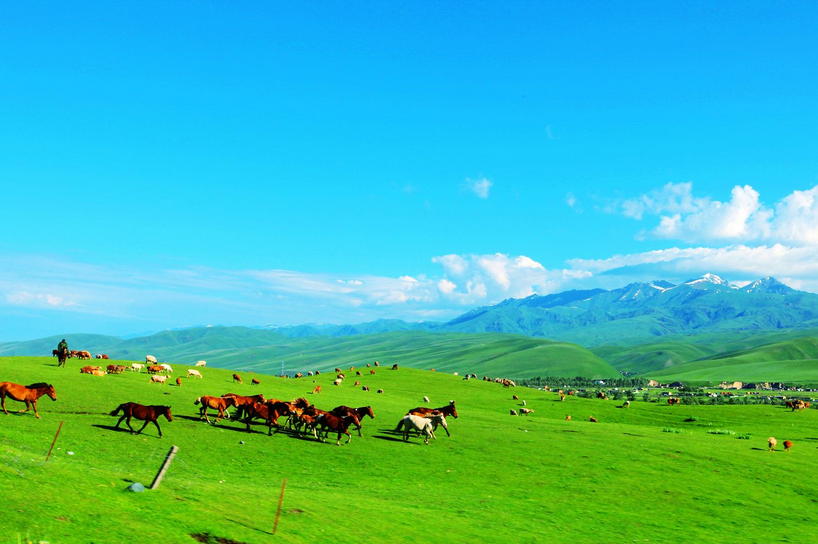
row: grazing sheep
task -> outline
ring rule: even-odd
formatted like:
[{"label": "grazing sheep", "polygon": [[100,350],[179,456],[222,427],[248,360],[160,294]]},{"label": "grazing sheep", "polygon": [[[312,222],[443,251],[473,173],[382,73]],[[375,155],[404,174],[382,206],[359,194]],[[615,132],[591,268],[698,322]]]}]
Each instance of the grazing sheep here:
[{"label": "grazing sheep", "polygon": [[394,364],[392,367],[392,370],[398,370],[398,364]]},{"label": "grazing sheep", "polygon": [[527,415],[534,412],[533,411],[532,409],[525,408],[521,408],[520,411],[521,414],[526,415]]},{"label": "grazing sheep", "polygon": [[167,372],[170,374],[171,373],[173,373],[172,367],[168,364],[162,363],[164,364],[158,365],[160,366]]},{"label": "grazing sheep", "polygon": [[592,416],[590,416],[589,420],[590,422],[594,422],[594,423],[598,422],[598,420]]},{"label": "grazing sheep", "polygon": [[187,377],[196,377],[201,378],[203,377],[199,371],[191,369],[189,369],[187,373]]},{"label": "grazing sheep", "polygon": [[630,401],[626,400],[623,405],[623,408],[628,408],[630,405]]},{"label": "grazing sheep", "polygon": [[341,380],[345,379],[345,374],[341,373],[338,373],[336,377],[337,379],[341,379]]},{"label": "grazing sheep", "polygon": [[335,380],[334,380],[333,384],[337,386],[340,386],[343,380],[339,378]]},{"label": "grazing sheep", "polygon": [[516,410],[512,409],[510,411],[510,415],[513,416],[518,416],[518,414]]},{"label": "grazing sheep", "polygon": [[149,383],[156,383],[165,384],[165,382],[167,378],[167,376],[152,375]]},{"label": "grazing sheep", "polygon": [[571,414],[567,415],[565,419],[566,421],[570,421],[571,419],[571,415],[569,415]]},{"label": "grazing sheep", "polygon": [[454,376],[458,376],[459,374],[458,372],[454,372],[453,374]]},{"label": "grazing sheep", "polygon": [[526,406],[527,405],[525,400],[522,400],[522,406]]},{"label": "grazing sheep", "polygon": [[785,450],[785,452],[788,452],[792,446],[793,444],[791,441],[787,440],[786,439],[783,443]]},{"label": "grazing sheep", "polygon": [[176,380],[176,385],[180,387],[182,385],[182,381],[180,377],[177,377]]},{"label": "grazing sheep", "polygon": [[337,373],[341,372],[341,369],[340,368],[336,368],[333,370]]},{"label": "grazing sheep", "polygon": [[368,392],[370,391],[370,388],[368,386],[364,385],[363,384],[362,389],[363,391]]},{"label": "grazing sheep", "polygon": [[143,364],[137,363],[133,363],[131,366],[131,370],[134,371],[141,372],[145,365]]},{"label": "grazing sheep", "polygon": [[560,394],[560,401],[564,401],[566,397],[564,394]]},{"label": "grazing sheep", "polygon": [[384,392],[384,390],[382,389],[378,389],[377,392],[379,394],[383,394]]},{"label": "grazing sheep", "polygon": [[774,451],[777,444],[777,440],[773,437],[769,437],[768,440],[769,451]]},{"label": "grazing sheep", "polygon": [[429,396],[424,396],[423,398],[424,402],[429,403],[430,401],[428,397]]},{"label": "grazing sheep", "polygon": [[375,361],[374,364],[374,366],[379,367],[380,365],[378,361]]},{"label": "grazing sheep", "polygon": [[519,400],[519,397],[517,395],[513,395],[512,398],[514,400]]},{"label": "grazing sheep", "polygon": [[206,361],[201,360],[196,362],[195,366],[200,367],[205,367],[206,365]]},{"label": "grazing sheep", "polygon": [[308,376],[313,376],[314,374],[314,372],[312,371],[308,371],[308,375],[307,373]]},{"label": "grazing sheep", "polygon": [[373,375],[375,374],[375,370],[370,370],[370,374]]},{"label": "grazing sheep", "polygon": [[355,381],[353,385],[355,387],[359,386],[361,382],[359,381]]},{"label": "grazing sheep", "polygon": [[151,355],[146,355],[146,364],[157,364],[157,358]]},{"label": "grazing sheep", "polygon": [[362,376],[362,373],[360,371],[356,371],[356,376]]}]

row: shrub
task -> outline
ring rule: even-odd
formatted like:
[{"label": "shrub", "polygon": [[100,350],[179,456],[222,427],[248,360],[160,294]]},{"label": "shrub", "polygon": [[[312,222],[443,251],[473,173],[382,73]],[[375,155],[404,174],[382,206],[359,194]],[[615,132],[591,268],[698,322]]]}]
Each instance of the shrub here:
[{"label": "shrub", "polygon": [[752,436],[748,433],[743,433],[736,438],[744,440],[749,440],[751,437]]},{"label": "shrub", "polygon": [[673,433],[678,434],[682,432],[680,429],[672,428],[664,428],[663,427],[662,432]]},{"label": "shrub", "polygon": [[709,434],[728,435],[733,435],[737,434],[734,431],[730,430],[722,430],[718,429],[720,430],[712,430],[708,431]]},{"label": "shrub", "polygon": [[684,420],[686,422],[695,422],[699,421],[699,418],[695,416],[691,416]]}]

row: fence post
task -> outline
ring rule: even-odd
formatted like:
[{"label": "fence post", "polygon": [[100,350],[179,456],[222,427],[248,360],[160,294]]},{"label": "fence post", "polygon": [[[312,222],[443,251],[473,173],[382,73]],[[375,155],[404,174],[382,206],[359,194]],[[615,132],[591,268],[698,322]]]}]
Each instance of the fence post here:
[{"label": "fence post", "polygon": [[60,432],[63,425],[63,420],[61,420],[52,443],[45,460],[47,462],[50,457],[51,454],[58,437]]},{"label": "fence post", "polygon": [[150,487],[151,491],[152,490],[156,489],[159,485],[164,477],[167,470],[170,464],[174,458],[179,448],[173,444],[168,454],[154,480]]},{"label": "fence post", "polygon": [[276,515],[274,528],[273,535],[275,536],[277,529],[279,518],[280,513],[282,505],[283,499],[286,483],[286,478],[284,478],[282,485],[281,492]]}]

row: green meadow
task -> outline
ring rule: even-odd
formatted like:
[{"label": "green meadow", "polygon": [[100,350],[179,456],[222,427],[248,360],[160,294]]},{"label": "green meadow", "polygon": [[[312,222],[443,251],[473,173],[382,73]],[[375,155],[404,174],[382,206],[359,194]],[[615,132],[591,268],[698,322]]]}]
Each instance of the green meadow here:
[{"label": "green meadow", "polygon": [[[140,542],[183,543],[353,542],[416,543],[646,542],[689,541],[794,542],[818,538],[818,498],[811,480],[818,467],[818,410],[795,412],[776,406],[677,406],[637,400],[624,409],[621,402],[569,397],[562,403],[554,393],[471,380],[439,371],[382,367],[357,378],[345,367],[348,378],[341,386],[333,386],[334,372],[301,379],[282,379],[259,373],[240,372],[245,384],[232,384],[230,370],[203,368],[204,379],[182,378],[182,386],[150,384],[145,372],[98,377],[80,374],[78,361],[57,369],[55,359],[43,357],[0,357],[0,380],[27,384],[42,381],[55,385],[58,401],[43,397],[38,404],[41,418],[15,412],[25,406],[7,399],[8,416],[0,414],[0,492],[4,506],[0,522],[0,542],[99,543]],[[337,447],[333,434],[325,444],[284,431],[269,437],[261,424],[246,434],[243,424],[228,421],[212,426],[198,420],[196,397],[230,392],[288,399],[303,396],[321,408],[371,405],[377,418],[364,420],[363,435]],[[438,407],[456,399],[459,419],[449,419],[450,437],[441,429],[428,447],[416,436],[405,442],[391,431],[406,410],[423,404],[424,394]],[[114,429],[112,410],[125,401],[172,406],[174,421],[160,420],[164,439],[151,424],[140,436]],[[138,493],[125,491],[132,481],[149,486],[172,444],[180,449],[159,489]],[[511,417],[508,410],[522,407],[511,395],[516,394],[535,412],[528,417]],[[286,487],[276,535],[272,536],[283,479]],[[44,461],[60,421],[65,422],[49,462]],[[778,438],[778,451],[767,452],[768,436]],[[176,376],[184,376],[189,367],[172,362]],[[371,388],[370,393],[352,385],[356,378]],[[783,452],[783,440],[793,441],[792,452]],[[465,363],[458,368],[461,375],[472,370]],[[249,385],[252,376],[262,381],[260,386]],[[321,394],[310,394],[316,384],[322,386]]]}]

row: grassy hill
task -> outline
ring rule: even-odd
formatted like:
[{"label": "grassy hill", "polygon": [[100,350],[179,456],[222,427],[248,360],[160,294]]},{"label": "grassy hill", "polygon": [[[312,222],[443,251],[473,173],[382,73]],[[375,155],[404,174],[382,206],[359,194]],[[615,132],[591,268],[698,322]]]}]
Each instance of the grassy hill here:
[{"label": "grassy hill", "polygon": [[[52,543],[123,542],[191,543],[196,541],[256,544],[270,542],[282,480],[288,479],[276,541],[288,543],[329,542],[447,543],[452,542],[596,542],[665,541],[670,533],[705,542],[735,538],[738,526],[746,542],[768,541],[783,533],[807,541],[818,537],[811,478],[818,466],[817,410],[796,413],[774,406],[674,406],[636,401],[627,410],[612,401],[570,398],[560,403],[553,393],[517,388],[414,369],[386,370],[362,378],[374,390],[382,388],[385,394],[367,393],[349,383],[335,388],[330,374],[289,381],[258,374],[261,386],[231,384],[231,371],[205,367],[203,379],[184,379],[181,387],[150,385],[145,374],[130,373],[100,377],[78,374],[76,365],[58,370],[51,358],[0,357],[0,378],[21,383],[44,381],[55,384],[59,400],[41,399],[39,421],[30,414],[0,415],[0,492],[4,498],[4,515],[0,517],[0,542],[47,541]],[[213,427],[199,421],[193,400],[201,394],[256,393],[283,399],[305,396],[320,407],[371,405],[377,418],[364,421],[364,435],[341,447],[289,434],[246,433],[234,421]],[[422,404],[426,394],[434,407],[456,399],[460,418],[450,421],[451,438],[441,431],[429,447],[416,437],[405,443],[390,431],[408,408]],[[117,419],[107,414],[123,401],[172,405],[174,421],[160,421],[165,437],[160,440],[152,426],[138,437],[113,428]],[[140,494],[123,490],[134,480],[149,485],[172,443],[180,449],[160,488]],[[767,436],[796,443],[790,454],[766,452]],[[527,417],[510,417],[507,410],[520,407],[510,395],[518,394],[535,413]],[[60,420],[65,422],[51,460],[43,462]],[[728,482],[732,492],[713,492],[714,481]],[[308,394],[316,383],[324,386],[321,395]],[[708,433],[713,429],[734,431],[736,435]],[[15,411],[23,406],[7,399],[7,407]],[[174,365],[177,376],[187,368]]]},{"label": "grassy hill", "polygon": [[[328,336],[286,337],[276,332],[239,327],[209,327],[164,332],[149,336],[126,340],[104,337],[67,336],[71,349],[86,349],[94,353],[106,353],[115,358],[133,360],[144,360],[145,355],[152,354],[161,361],[190,364],[203,358],[211,366],[279,374],[283,363],[285,371],[291,374],[313,370],[326,371],[341,366],[361,366],[379,360],[385,364],[464,373],[468,372],[517,378],[544,375],[558,376],[575,375],[604,378],[618,375],[618,370],[581,346],[518,335],[502,334],[468,334],[403,331],[376,334],[333,337]],[[55,337],[48,339],[0,346],[0,355],[50,354],[60,339]]]},{"label": "grassy hill", "polygon": [[809,337],[789,340],[747,349],[726,352],[706,358],[647,373],[651,377],[668,381],[689,381],[693,382],[730,380],[751,381],[780,381],[807,384],[818,384],[818,338]]}]

